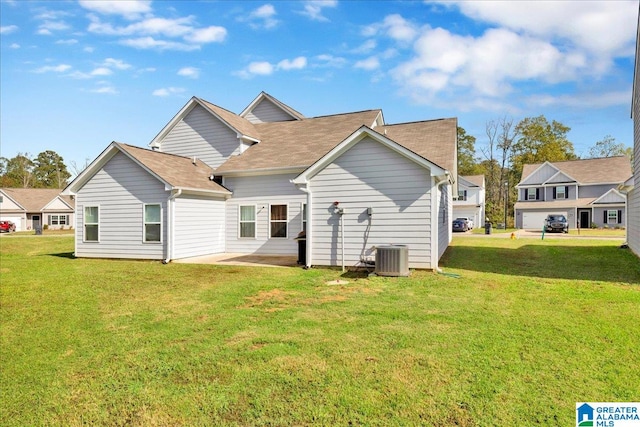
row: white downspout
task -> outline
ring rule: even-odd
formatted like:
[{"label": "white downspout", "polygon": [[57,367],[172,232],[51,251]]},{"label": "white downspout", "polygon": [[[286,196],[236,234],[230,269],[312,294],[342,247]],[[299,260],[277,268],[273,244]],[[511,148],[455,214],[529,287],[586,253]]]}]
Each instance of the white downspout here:
[{"label": "white downspout", "polygon": [[345,247],[344,226],[344,211],[342,208],[339,213],[340,214],[341,232],[341,261],[342,271],[344,274],[345,270]]},{"label": "white downspout", "polygon": [[168,202],[168,229],[167,236],[168,240],[167,245],[167,252],[168,250],[167,258],[162,262],[165,264],[169,263],[172,259],[174,255],[174,246],[175,224],[175,199],[181,195],[183,189],[179,189],[169,197]]},{"label": "white downspout", "polygon": [[312,224],[312,195],[311,191],[308,187],[308,183],[304,186],[297,187],[306,194],[307,198],[307,203],[306,221],[307,225],[306,230],[306,256],[305,268],[307,269],[311,268],[312,264]]},{"label": "white downspout", "polygon": [[[438,226],[434,229],[438,232],[436,233],[435,246],[435,252],[433,256],[434,271],[440,274],[444,272],[438,265],[439,257],[438,259],[439,247],[439,237]],[[444,184],[449,183],[449,172],[445,170],[446,178],[447,178],[436,184],[435,198],[437,201],[440,187]],[[439,221],[439,216],[440,215],[436,214],[436,223],[440,222]],[[440,210],[440,209],[445,207],[438,206],[437,214]],[[438,200],[435,204],[438,205]],[[449,225],[444,224],[448,227]]]}]

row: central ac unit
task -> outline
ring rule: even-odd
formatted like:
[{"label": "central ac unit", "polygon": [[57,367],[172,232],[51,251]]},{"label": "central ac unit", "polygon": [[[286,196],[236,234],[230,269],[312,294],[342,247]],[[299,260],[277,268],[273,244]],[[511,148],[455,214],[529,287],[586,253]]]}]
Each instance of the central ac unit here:
[{"label": "central ac unit", "polygon": [[376,247],[375,266],[375,274],[382,276],[409,276],[408,257],[408,245],[385,245]]}]

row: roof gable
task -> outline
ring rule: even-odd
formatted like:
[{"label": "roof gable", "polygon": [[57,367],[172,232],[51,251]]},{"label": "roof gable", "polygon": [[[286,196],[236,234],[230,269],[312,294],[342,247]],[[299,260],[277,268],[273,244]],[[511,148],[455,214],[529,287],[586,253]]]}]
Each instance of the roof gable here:
[{"label": "roof gable", "polygon": [[591,203],[593,204],[616,204],[625,203],[626,199],[625,196],[615,189],[611,189]]},{"label": "roof gable", "polygon": [[484,175],[473,175],[471,176],[460,176],[458,177],[460,185],[464,185],[467,187],[477,187],[484,188],[485,186],[485,179]]},{"label": "roof gable", "polygon": [[421,166],[430,170],[431,176],[443,176],[448,175],[448,171],[392,140],[366,126],[362,126],[343,141],[310,166],[298,176],[291,181],[298,185],[306,183],[321,171],[338,158],[367,137],[385,146],[395,152],[411,160]]},{"label": "roof gable", "polygon": [[61,194],[61,189],[22,188],[6,188],[1,191],[9,197],[27,212],[40,212]]},{"label": "roof gable", "polygon": [[154,151],[116,142],[112,142],[89,166],[68,185],[62,194],[72,194],[77,192],[119,152],[124,154],[158,180],[164,184],[167,190],[177,189],[224,195],[231,195],[230,191],[211,180],[212,169],[199,159],[192,158]]},{"label": "roof gable", "polygon": [[[285,104],[263,91],[241,112],[239,116],[246,119],[252,123],[259,123],[277,121],[302,120],[304,116],[289,106]],[[270,110],[270,114],[265,111],[265,115],[260,113],[260,108]]]},{"label": "roof gable", "polygon": [[559,169],[555,166],[549,162],[545,162],[541,164],[531,165],[524,165],[523,170],[521,181],[518,185],[542,185],[546,181],[558,173]]},{"label": "roof gable", "polygon": [[153,148],[161,148],[162,142],[178,123],[180,123],[198,104],[214,117],[228,127],[237,134],[239,138],[255,142],[259,141],[259,134],[251,123],[247,120],[223,108],[194,96],[190,99],[174,117],[169,121],[148,145]]},{"label": "roof gable", "polygon": [[576,180],[564,173],[560,171],[544,182],[546,183],[544,184],[565,183],[574,183],[577,181]]},{"label": "roof gable", "polygon": [[540,164],[524,165],[523,169],[522,180],[518,185],[529,185],[542,184],[552,177],[551,176],[540,182],[532,182],[529,178],[539,169],[546,165],[553,167],[581,185],[604,184],[616,184],[623,183],[632,175],[631,164],[628,158],[624,156],[617,156],[613,157],[589,159],[585,159],[557,162],[547,162]]},{"label": "roof gable", "polygon": [[12,194],[4,189],[0,189],[0,194],[2,195],[2,199],[0,201],[0,209],[5,210],[25,210],[25,208],[17,201],[12,197]]},{"label": "roof gable", "polygon": [[49,210],[53,211],[68,210],[74,210],[73,204],[68,202],[64,196],[59,195],[53,199],[42,208],[43,211]]}]

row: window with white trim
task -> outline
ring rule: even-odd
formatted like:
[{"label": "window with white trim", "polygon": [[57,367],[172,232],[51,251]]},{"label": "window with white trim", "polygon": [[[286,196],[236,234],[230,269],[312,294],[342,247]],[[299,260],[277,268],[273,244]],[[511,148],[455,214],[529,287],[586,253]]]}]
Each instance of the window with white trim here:
[{"label": "window with white trim", "polygon": [[555,194],[556,192],[556,199],[566,199],[567,197],[565,190],[567,188],[564,186],[557,186],[556,189]]},{"label": "window with white trim", "polygon": [[67,225],[67,220],[68,216],[66,215],[49,215],[49,225]]},{"label": "window with white trim", "polygon": [[270,205],[270,238],[287,238],[287,217],[288,213],[286,204],[282,205]]},{"label": "window with white trim", "polygon": [[144,204],[144,242],[161,242],[162,228],[162,209],[160,204]]},{"label": "window with white trim", "polygon": [[618,224],[618,211],[616,210],[607,210],[607,224]]},{"label": "window with white trim", "polygon": [[256,207],[253,205],[247,205],[245,206],[239,206],[239,238],[256,238]]},{"label": "window with white trim", "polygon": [[527,200],[537,200],[537,189],[533,188],[531,188],[527,190],[528,193]]},{"label": "window with white trim", "polygon": [[84,209],[83,225],[84,227],[84,237],[83,241],[88,242],[99,242],[99,206],[85,206]]},{"label": "window with white trim", "polygon": [[467,201],[467,190],[458,190],[458,200],[461,201]]}]

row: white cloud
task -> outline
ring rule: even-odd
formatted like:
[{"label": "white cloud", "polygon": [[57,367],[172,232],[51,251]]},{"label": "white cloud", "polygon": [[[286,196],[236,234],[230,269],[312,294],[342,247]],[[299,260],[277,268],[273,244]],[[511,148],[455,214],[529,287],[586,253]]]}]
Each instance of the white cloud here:
[{"label": "white cloud", "polygon": [[413,41],[419,33],[418,27],[414,24],[406,20],[401,16],[397,14],[393,14],[385,17],[381,23],[378,23],[364,27],[362,34],[366,37],[371,37],[382,33],[383,34],[392,39],[399,42],[408,43]]},{"label": "white cloud", "polygon": [[305,16],[315,21],[326,22],[330,20],[323,15],[323,10],[327,8],[332,8],[336,7],[338,3],[337,0],[309,0],[304,2],[304,9],[300,13]]},{"label": "white cloud", "polygon": [[352,53],[359,54],[366,54],[371,52],[377,47],[377,43],[374,39],[369,39],[359,46],[351,51]]},{"label": "white cloud", "polygon": [[180,69],[177,73],[180,76],[186,77],[190,78],[195,79],[199,78],[200,74],[200,70],[198,68],[192,67],[185,67]]},{"label": "white cloud", "polygon": [[103,63],[103,66],[120,70],[125,70],[131,68],[131,65],[119,59],[110,58],[106,58]]},{"label": "white cloud", "polygon": [[247,17],[242,17],[238,19],[241,22],[249,22],[249,24],[252,28],[257,29],[262,28],[267,29],[271,29],[276,27],[280,22],[274,17],[278,14],[277,13],[274,6],[270,4],[265,4],[252,11]]},{"label": "white cloud", "polygon": [[42,35],[51,35],[55,31],[61,31],[66,30],[70,28],[67,24],[61,21],[46,21],[39,25],[38,29],[37,34]]},{"label": "white cloud", "polygon": [[169,88],[163,88],[155,90],[152,93],[153,96],[166,97],[175,94],[180,94],[185,92],[185,89],[181,88],[171,87],[167,87]]},{"label": "white cloud", "polygon": [[210,27],[198,29],[194,29],[191,33],[185,36],[185,40],[195,43],[202,44],[216,42],[221,42],[225,40],[227,34],[227,30],[223,27],[217,26],[210,26]]},{"label": "white cloud", "polygon": [[95,89],[89,91],[93,93],[104,94],[118,94],[118,91],[112,86],[101,86]]},{"label": "white cloud", "polygon": [[109,15],[120,15],[128,19],[135,19],[143,14],[151,12],[151,0],[113,0],[109,1],[103,0],[99,1],[91,0],[79,0],[79,4],[84,8],[99,13]]},{"label": "white cloud", "polygon": [[355,68],[358,68],[371,71],[380,68],[380,62],[377,56],[373,56],[363,60],[357,61],[354,65]]},{"label": "white cloud", "polygon": [[64,40],[60,39],[62,40],[58,40],[54,43],[62,45],[73,45],[78,43],[78,40],[74,39],[68,39]]},{"label": "white cloud", "polygon": [[19,27],[15,25],[10,25],[8,26],[0,26],[0,34],[7,35],[17,31]]},{"label": "white cloud", "polygon": [[345,65],[347,61],[344,57],[336,57],[332,55],[328,54],[322,54],[315,57],[315,59],[321,63],[316,66],[325,67],[332,67],[339,68]]},{"label": "white cloud", "polygon": [[[195,17],[191,16],[171,19],[154,17],[148,17],[125,26],[114,26],[110,23],[102,21],[99,17],[93,15],[89,17],[91,21],[87,31],[97,34],[114,36],[118,37],[135,36],[131,38],[120,40],[120,44],[141,49],[178,50],[187,51],[199,49],[201,45],[209,43],[217,43],[222,42],[226,39],[227,31],[223,26],[213,26],[198,28],[193,25]],[[184,41],[166,40],[161,38],[180,38]]]},{"label": "white cloud", "polygon": [[307,61],[306,57],[301,56],[291,60],[287,59],[283,60],[278,63],[277,68],[287,71],[297,69],[302,69],[306,67]]},{"label": "white cloud", "polygon": [[59,64],[61,65],[49,66],[43,66],[33,71],[36,73],[42,73],[55,72],[60,73],[68,71],[72,68],[72,66],[67,64]]},{"label": "white cloud", "polygon": [[92,76],[107,76],[113,74],[113,72],[111,69],[104,67],[100,67],[95,69],[90,73],[91,75]]},{"label": "white cloud", "polygon": [[274,66],[268,62],[251,62],[247,68],[247,70],[250,74],[261,75],[271,75],[274,71]]},{"label": "white cloud", "polygon": [[16,43],[12,43],[9,47],[12,49],[19,49],[21,46],[20,45]]}]

